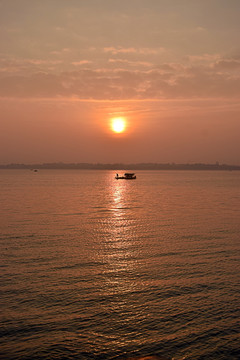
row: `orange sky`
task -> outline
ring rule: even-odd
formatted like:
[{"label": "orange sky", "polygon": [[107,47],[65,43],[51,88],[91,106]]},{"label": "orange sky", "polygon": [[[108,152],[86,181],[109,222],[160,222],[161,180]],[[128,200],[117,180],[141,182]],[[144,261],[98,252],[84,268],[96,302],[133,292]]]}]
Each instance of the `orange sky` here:
[{"label": "orange sky", "polygon": [[[44,162],[108,162],[214,162],[240,164],[240,52],[239,41],[240,25],[239,21],[240,5],[239,0],[130,0],[87,0],[53,0],[45,1],[23,0],[2,1],[0,3],[1,31],[0,66],[0,163],[21,162],[25,163]],[[113,133],[110,129],[111,118],[123,116],[127,120],[126,132],[119,134]]]}]

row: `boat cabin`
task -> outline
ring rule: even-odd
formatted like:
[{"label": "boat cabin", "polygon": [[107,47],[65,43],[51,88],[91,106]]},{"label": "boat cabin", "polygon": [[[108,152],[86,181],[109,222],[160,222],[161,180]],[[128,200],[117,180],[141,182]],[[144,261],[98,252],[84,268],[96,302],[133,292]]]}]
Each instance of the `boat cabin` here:
[{"label": "boat cabin", "polygon": [[125,172],[124,177],[129,179],[134,177],[136,175],[133,173],[126,173]]}]

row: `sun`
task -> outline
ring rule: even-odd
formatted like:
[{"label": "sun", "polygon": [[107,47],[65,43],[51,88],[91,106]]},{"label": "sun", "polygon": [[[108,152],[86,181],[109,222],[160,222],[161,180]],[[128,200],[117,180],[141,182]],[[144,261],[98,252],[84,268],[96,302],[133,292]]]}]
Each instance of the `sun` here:
[{"label": "sun", "polygon": [[121,117],[117,117],[119,118],[113,118],[111,121],[111,127],[113,132],[117,133],[121,133],[125,131],[126,127],[126,122],[125,118]]}]

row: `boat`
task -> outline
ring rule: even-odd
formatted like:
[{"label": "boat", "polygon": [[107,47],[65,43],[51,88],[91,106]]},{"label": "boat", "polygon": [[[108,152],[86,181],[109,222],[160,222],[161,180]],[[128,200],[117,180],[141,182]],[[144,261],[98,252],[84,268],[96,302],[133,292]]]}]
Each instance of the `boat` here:
[{"label": "boat", "polygon": [[115,179],[124,179],[129,180],[136,179],[136,175],[133,173],[126,173],[122,176],[118,176],[120,175],[116,174]]}]

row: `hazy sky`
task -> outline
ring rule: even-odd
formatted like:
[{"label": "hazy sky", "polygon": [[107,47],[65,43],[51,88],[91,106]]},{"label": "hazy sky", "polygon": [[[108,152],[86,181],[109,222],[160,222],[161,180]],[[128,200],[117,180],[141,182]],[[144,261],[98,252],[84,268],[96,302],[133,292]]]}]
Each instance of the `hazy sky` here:
[{"label": "hazy sky", "polygon": [[[42,162],[127,162],[200,162],[240,164],[240,0],[0,0],[0,163],[21,162],[27,163]],[[120,116],[126,118],[127,124],[126,133],[114,134],[110,128],[111,118]]]}]

